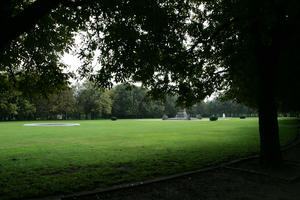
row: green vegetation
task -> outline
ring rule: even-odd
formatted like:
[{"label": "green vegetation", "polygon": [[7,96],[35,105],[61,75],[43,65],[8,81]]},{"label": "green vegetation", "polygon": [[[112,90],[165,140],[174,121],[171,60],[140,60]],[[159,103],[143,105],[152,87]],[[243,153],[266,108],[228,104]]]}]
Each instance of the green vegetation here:
[{"label": "green vegetation", "polygon": [[[79,84],[75,87],[61,91],[51,95],[46,98],[40,95],[34,98],[25,97],[21,92],[13,91],[0,91],[0,121],[21,120],[50,120],[65,119],[72,120],[108,118],[114,117],[126,119],[149,118],[161,118],[164,114],[170,117],[174,117],[178,110],[175,103],[178,96],[167,96],[164,102],[151,99],[147,97],[148,90],[144,88],[132,86],[132,90],[127,90],[125,84],[118,85],[110,90],[106,91],[97,88],[90,82],[84,82],[83,84]],[[220,116],[225,112],[227,116],[236,117],[242,114],[249,116],[257,115],[254,110],[240,104],[230,101],[222,102],[215,100],[196,104],[186,111],[192,118],[199,114],[204,117],[208,117],[213,115]]]},{"label": "green vegetation", "polygon": [[[248,118],[243,120],[237,119],[212,121],[180,121],[146,120],[126,120],[78,121],[82,126],[70,127],[23,127],[24,122],[0,122],[0,199],[18,199],[28,197],[39,196],[91,189],[98,187],[104,187],[114,184],[149,179],[156,177],[200,168],[212,164],[258,152],[259,148],[258,124],[256,118]],[[279,119],[281,145],[286,145],[295,139],[297,123],[294,119]]]},{"label": "green vegetation", "polygon": [[216,116],[212,116],[208,119],[211,121],[217,121],[218,119],[218,117]]}]

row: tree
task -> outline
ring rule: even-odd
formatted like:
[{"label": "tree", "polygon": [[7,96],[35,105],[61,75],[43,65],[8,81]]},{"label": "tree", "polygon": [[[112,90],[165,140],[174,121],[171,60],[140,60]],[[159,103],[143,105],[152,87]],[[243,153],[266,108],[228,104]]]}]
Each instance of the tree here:
[{"label": "tree", "polygon": [[53,96],[51,95],[46,98],[42,95],[38,96],[36,96],[32,101],[34,105],[36,108],[35,118],[39,120],[41,119],[44,120],[55,119],[57,118],[51,115],[54,113],[51,113],[53,103],[55,102]]},{"label": "tree", "polygon": [[34,114],[36,113],[36,109],[35,105],[28,100],[22,96],[19,96],[17,103],[18,107],[18,112],[17,119],[20,120],[30,120],[34,119]]},{"label": "tree", "polygon": [[3,120],[12,120],[18,113],[17,99],[20,94],[18,92],[14,91],[8,91],[0,93],[0,119]]},{"label": "tree", "polygon": [[58,93],[59,94],[52,95],[51,99],[52,99],[51,111],[58,114],[62,114],[64,116],[63,118],[67,120],[68,118],[68,114],[70,114],[76,111],[76,102],[75,98],[73,94],[73,90],[71,89],[67,89],[63,91]]},{"label": "tree", "polygon": [[[261,163],[266,166],[278,166],[282,161],[280,150],[278,131],[277,110],[278,104],[286,104],[290,102],[291,91],[299,87],[299,82],[296,74],[299,74],[299,59],[297,55],[299,43],[299,3],[295,1],[268,0],[263,2],[250,0],[238,1],[218,0],[214,1],[169,1],[165,4],[157,1],[145,2],[128,1],[119,3],[113,7],[103,11],[100,16],[106,16],[110,19],[90,22],[89,29],[93,31],[88,36],[86,47],[82,47],[82,52],[87,51],[90,46],[101,51],[100,63],[102,67],[97,75],[91,76],[100,86],[109,87],[113,82],[123,82],[129,80],[142,82],[144,86],[150,89],[150,93],[155,97],[161,97],[167,93],[179,93],[178,102],[184,105],[189,106],[216,91],[225,91],[227,95],[258,110],[259,116],[259,127],[261,146]],[[102,34],[97,34],[95,27],[101,27]],[[92,59],[88,57],[82,57],[87,62]]]},{"label": "tree", "polygon": [[[13,120],[17,119],[20,120],[32,119],[36,111],[35,107],[29,100],[22,96],[22,93],[13,89],[14,88],[4,88],[0,89],[0,120]],[[7,90],[2,90],[5,89]]]},{"label": "tree", "polygon": [[[71,44],[73,31],[80,29],[87,31],[86,36],[79,55],[84,64],[81,70],[82,74],[87,76],[95,54],[92,50],[97,50],[102,53],[98,60],[102,67],[97,74],[92,74],[88,77],[103,87],[111,87],[114,82],[122,82],[131,81],[140,82],[149,89],[149,93],[155,98],[162,98],[167,94],[179,94],[177,102],[186,106],[190,106],[210,95],[217,90],[226,92],[227,96],[258,109],[261,141],[261,158],[263,165],[278,165],[281,161],[278,136],[277,107],[285,105],[290,109],[300,108],[288,105],[299,100],[299,95],[293,98],[292,92],[300,86],[297,75],[299,71],[298,65],[299,61],[298,51],[300,23],[299,19],[300,7],[298,1],[266,0],[262,2],[257,0],[231,1],[224,0],[200,1],[195,0],[163,1],[134,0],[124,1],[87,1],[82,0],[70,1],[56,0],[46,5],[50,8],[42,14],[37,14],[34,19],[29,19],[29,26],[21,31],[12,32],[14,39],[9,39],[0,59],[1,70],[11,73],[11,80],[57,80],[48,85],[44,84],[43,88],[56,89],[57,83],[66,80],[61,72],[57,59],[62,51]],[[38,0],[33,3],[29,1],[21,1],[21,8],[14,4],[13,11],[18,14],[10,14],[6,16],[19,21],[13,16],[21,16],[42,1]],[[45,44],[38,42],[34,46],[31,42],[39,35],[33,33],[39,33],[46,38],[50,29],[55,31],[47,38],[52,39]],[[25,68],[26,73],[36,78],[30,79],[23,76]],[[21,62],[32,63],[24,68],[20,67]],[[31,89],[43,84],[33,83]],[[48,58],[47,54],[49,49],[53,50]],[[43,74],[51,79],[41,79]],[[60,20],[62,15],[69,20]],[[54,40],[58,36],[62,36],[61,40]],[[37,47],[41,47],[41,51],[36,52]],[[31,65],[34,70],[32,75]],[[8,37],[5,35],[0,39]]]},{"label": "tree", "polygon": [[[66,67],[60,60],[61,56],[66,52],[70,50],[73,40],[74,33],[80,28],[85,18],[83,14],[72,1],[62,0],[45,1],[43,0],[28,0],[18,1],[4,0],[0,2],[0,25],[3,31],[0,34],[0,73],[5,72],[9,76],[8,83],[25,95],[31,96],[38,93],[48,94],[66,88],[67,82],[71,74],[65,73],[62,71]],[[4,78],[0,76],[1,83]],[[78,16],[79,12],[83,15]],[[76,15],[75,11],[78,11]]]},{"label": "tree", "polygon": [[95,88],[92,84],[87,82],[82,87],[79,91],[77,96],[78,106],[81,111],[85,114],[85,118],[88,119],[90,115],[91,120],[92,119],[96,119],[98,115],[105,116],[109,115],[111,112],[111,105],[112,103],[110,97],[107,93],[102,90],[98,88]]},{"label": "tree", "polygon": [[[172,110],[171,106],[174,106],[174,110],[176,105],[171,105],[170,101],[167,101],[164,103],[160,101],[155,101],[147,97],[147,90],[143,88],[134,86],[128,87],[128,84],[122,84],[118,85],[111,90],[111,97],[113,102],[112,107],[112,115],[121,118],[161,118],[164,112]],[[168,105],[167,109],[165,105]],[[168,100],[171,98],[169,96]]]},{"label": "tree", "polygon": [[111,114],[112,106],[112,101],[108,92],[102,92],[101,96],[100,94],[100,100],[99,98],[100,104],[100,110],[99,112],[101,113],[101,117],[107,117]]},{"label": "tree", "polygon": [[238,117],[246,115],[251,116],[251,114],[255,114],[255,111],[251,109],[250,108],[240,104],[238,104],[232,101],[220,101],[215,99],[210,101],[198,103],[191,107],[188,111],[188,113],[194,116],[198,115],[199,114],[204,117],[209,117],[213,115],[218,115],[216,116],[222,117],[223,113],[225,113],[227,118],[228,117]]},{"label": "tree", "polygon": [[175,96],[167,96],[164,102],[164,114],[168,115],[166,116],[172,117],[176,115],[177,113],[176,103],[177,97]]},{"label": "tree", "polygon": [[128,89],[126,85],[119,85],[114,88],[113,88],[111,92],[111,96],[113,104],[112,105],[112,115],[121,118],[138,118],[139,112],[141,108],[141,102],[143,99],[145,95],[143,94],[141,95],[137,89],[135,87],[130,90]]},{"label": "tree", "polygon": [[199,42],[199,44],[215,48],[202,54],[226,71],[228,86],[227,94],[237,100],[258,109],[259,119],[259,126],[261,146],[261,161],[263,165],[270,166],[277,166],[282,160],[280,150],[278,131],[277,113],[278,105],[292,103],[284,96],[291,96],[294,89],[299,88],[299,81],[296,80],[295,74],[299,73],[299,68],[295,65],[299,60],[299,58],[290,56],[296,54],[299,43],[299,23],[297,19],[299,16],[299,3],[295,1],[273,1],[269,0],[264,2],[252,1],[209,1],[205,2],[205,8],[213,13],[207,15],[206,19],[209,25],[206,29],[220,30],[218,35],[208,37],[204,42]]}]

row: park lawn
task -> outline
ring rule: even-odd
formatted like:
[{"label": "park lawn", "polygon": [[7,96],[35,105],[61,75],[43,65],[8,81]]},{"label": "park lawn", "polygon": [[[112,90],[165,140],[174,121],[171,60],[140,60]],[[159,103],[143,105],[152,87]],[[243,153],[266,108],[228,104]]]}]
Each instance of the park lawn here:
[{"label": "park lawn", "polygon": [[[71,127],[23,127],[24,122],[0,122],[0,199],[16,199],[43,196],[57,194],[67,194],[75,191],[90,190],[99,187],[105,187],[120,183],[145,180],[157,177],[201,168],[205,166],[256,153],[259,149],[258,120],[255,118],[243,119],[219,120],[214,122],[206,121],[119,120],[71,121],[82,125]],[[294,140],[297,134],[297,120],[289,118],[279,120],[281,146],[286,145]],[[25,122],[29,123],[39,123],[37,122]]]}]

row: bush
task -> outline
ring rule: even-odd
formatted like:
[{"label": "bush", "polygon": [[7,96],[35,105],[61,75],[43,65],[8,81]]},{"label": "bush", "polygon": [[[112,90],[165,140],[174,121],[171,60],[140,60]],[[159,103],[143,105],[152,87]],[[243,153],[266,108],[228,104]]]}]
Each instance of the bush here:
[{"label": "bush", "polygon": [[240,116],[240,119],[245,119],[247,117],[244,116]]},{"label": "bush", "polygon": [[116,121],[117,119],[117,117],[111,117],[112,122],[113,121]]},{"label": "bush", "polygon": [[219,118],[215,116],[212,116],[208,119],[211,121],[217,121],[218,119]]}]

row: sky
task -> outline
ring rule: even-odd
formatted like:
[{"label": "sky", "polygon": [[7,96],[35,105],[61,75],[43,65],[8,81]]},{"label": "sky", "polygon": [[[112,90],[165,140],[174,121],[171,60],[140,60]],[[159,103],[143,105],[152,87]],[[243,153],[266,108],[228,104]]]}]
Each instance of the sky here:
[{"label": "sky", "polygon": [[[66,69],[64,69],[64,72],[72,72],[76,74],[77,77],[78,75],[77,71],[80,65],[80,60],[75,56],[71,54],[67,53],[62,57],[62,59],[63,63],[67,65],[69,67]],[[73,85],[77,84],[77,82],[81,83],[84,81],[82,80],[70,79],[71,84]]]}]

